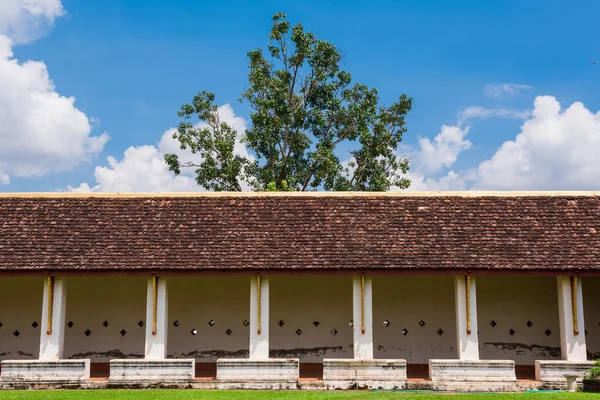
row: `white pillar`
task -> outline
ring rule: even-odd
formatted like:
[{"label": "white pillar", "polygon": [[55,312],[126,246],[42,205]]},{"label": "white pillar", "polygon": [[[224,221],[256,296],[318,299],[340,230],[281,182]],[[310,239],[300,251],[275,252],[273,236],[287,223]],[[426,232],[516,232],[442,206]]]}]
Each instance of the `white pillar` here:
[{"label": "white pillar", "polygon": [[474,361],[479,360],[479,348],[478,335],[477,312],[476,289],[476,279],[470,276],[470,333],[468,332],[467,313],[467,284],[465,276],[455,276],[455,298],[456,318],[457,340],[458,358],[462,360]]},{"label": "white pillar", "polygon": [[[265,277],[260,277],[260,302],[258,296],[258,277],[251,277],[250,296],[250,329],[249,358],[256,360],[264,360],[269,359],[269,278]],[[260,334],[259,331],[259,302],[260,304]]]},{"label": "white pillar", "polygon": [[156,277],[157,281],[156,290],[157,294],[156,303],[156,330],[153,335],[154,307],[154,285],[153,278],[148,278],[147,291],[146,331],[145,352],[145,359],[152,360],[166,360],[167,350],[168,314],[168,295],[166,278],[162,277]]},{"label": "white pillar", "polygon": [[65,325],[66,299],[66,283],[64,278],[54,277],[53,290],[51,302],[52,302],[52,329],[49,333],[48,315],[49,307],[48,284],[47,280],[44,281],[43,300],[42,318],[40,326],[41,330],[40,347],[39,359],[43,361],[53,361],[61,359],[63,356]]},{"label": "white pillar", "polygon": [[576,294],[577,304],[577,317],[579,334],[575,334],[574,329],[574,323],[572,307],[571,277],[567,276],[557,276],[559,311],[561,347],[562,359],[569,361],[587,361],[583,302],[581,278],[578,278]]},{"label": "white pillar", "polygon": [[364,277],[364,310],[363,307],[363,299],[362,276],[353,277],[353,324],[354,346],[354,359],[368,360],[373,359],[373,325],[372,302],[372,279],[369,277]]}]

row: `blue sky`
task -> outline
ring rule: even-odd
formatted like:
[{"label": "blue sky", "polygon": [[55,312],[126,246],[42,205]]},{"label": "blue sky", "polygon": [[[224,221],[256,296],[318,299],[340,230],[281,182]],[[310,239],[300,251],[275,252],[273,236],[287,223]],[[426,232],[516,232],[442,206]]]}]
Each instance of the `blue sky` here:
[{"label": "blue sky", "polygon": [[[166,130],[177,125],[177,109],[204,88],[216,93],[218,104],[230,104],[234,114],[247,120],[250,110],[236,100],[248,82],[246,51],[266,47],[272,14],[283,10],[292,24],[297,23],[338,46],[345,56],[344,67],[355,79],[379,90],[383,104],[389,104],[403,92],[414,98],[414,106],[408,117],[407,147],[398,151],[415,159],[416,189],[598,189],[600,172],[594,172],[600,148],[600,47],[600,32],[597,26],[600,1],[458,1],[304,1],[291,3],[259,1],[131,1],[35,0],[50,5],[45,14],[24,10],[20,0],[1,0],[14,10],[12,16],[0,18],[0,33],[10,37],[13,56],[21,66],[28,60],[43,62],[54,87],[48,90],[24,84],[12,91],[26,90],[25,96],[41,90],[76,99],[73,106],[89,118],[90,138],[107,134],[110,139],[90,150],[64,156],[71,161],[58,169],[55,154],[47,157],[49,165],[32,170],[19,165],[28,157],[45,159],[46,155],[16,148],[8,155],[0,153],[0,172],[9,177],[0,186],[1,191],[43,191],[66,190],[84,183],[97,190],[116,190],[105,181],[132,166],[119,166],[128,147],[156,146]],[[34,116],[20,111],[10,115],[16,97],[0,97],[1,142],[13,144],[14,136],[27,129],[26,119]],[[172,190],[161,177],[155,186],[135,185],[141,174],[131,173],[132,181],[117,190]],[[520,157],[500,148],[506,142],[514,141],[522,133],[524,142],[516,145]],[[0,63],[0,89],[11,90],[12,75],[3,72]],[[107,156],[113,157],[117,167],[108,166]],[[71,140],[58,132],[53,140]],[[27,140],[21,134],[19,147],[29,145]],[[423,146],[418,138],[426,138],[432,147]],[[25,38],[20,37],[23,31],[34,31]],[[579,101],[584,106],[568,109]],[[98,174],[97,166],[108,168]],[[438,142],[433,138],[445,131]],[[561,110],[552,106],[559,101]],[[443,184],[451,176],[452,184]]]}]

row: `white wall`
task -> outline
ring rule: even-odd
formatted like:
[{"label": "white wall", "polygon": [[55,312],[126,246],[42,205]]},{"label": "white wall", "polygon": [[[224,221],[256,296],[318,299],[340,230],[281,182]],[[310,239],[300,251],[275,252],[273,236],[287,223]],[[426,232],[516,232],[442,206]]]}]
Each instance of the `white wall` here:
[{"label": "white wall", "polygon": [[[516,277],[497,277],[483,276],[477,278],[477,286],[480,351],[480,359],[501,359],[514,360],[517,365],[533,365],[536,359],[560,359],[560,338],[558,308],[557,282],[556,277],[548,276]],[[552,332],[548,337],[545,333],[546,328]],[[497,322],[495,328],[490,325],[491,321]],[[532,323],[531,327],[526,326],[528,321]],[[511,329],[515,332],[513,336],[509,333]]]},{"label": "white wall", "polygon": [[[41,277],[2,277],[0,281],[0,321],[1,325],[0,330],[0,360],[11,359],[37,359],[39,355],[43,288],[46,280]],[[31,327],[34,320],[38,324],[37,328]],[[12,334],[18,330],[20,334],[17,338]]]},{"label": "white wall", "polygon": [[588,359],[600,359],[600,277],[584,277],[581,278],[583,294],[584,314],[585,328],[588,332],[586,338],[586,342],[588,354]]},{"label": "white wall", "polygon": [[[270,300],[271,304],[270,339],[271,357],[291,357],[300,358],[301,362],[311,363],[320,362],[325,358],[353,358],[353,341],[352,328],[348,323],[353,319],[352,302],[352,277],[346,276],[335,277],[327,276],[320,277],[310,276],[280,277],[281,276],[270,277]],[[316,320],[320,321],[317,328],[312,323]],[[332,328],[338,332],[334,337],[331,332]],[[279,326],[279,320],[285,321],[283,327]],[[295,334],[298,329],[302,331],[301,335]]]},{"label": "white wall", "polygon": [[[456,358],[456,343],[453,277],[373,277],[374,333],[374,358],[406,358],[409,363],[426,363],[431,358]],[[532,364],[535,359],[560,359],[556,277],[477,277],[477,293],[481,359],[513,359],[519,364]],[[347,325],[352,318],[352,277],[282,277],[270,277],[271,297],[271,356],[298,357],[304,362],[319,362],[326,357],[352,358],[352,328]],[[214,361],[219,357],[248,357],[248,328],[242,323],[249,318],[249,277],[222,277],[169,277],[169,313],[168,356],[179,358],[188,357],[203,361]],[[116,277],[67,277],[67,303],[66,322],[73,321],[74,327],[66,329],[64,358],[85,357],[95,362],[107,362],[112,358],[142,356],[144,349],[144,329],[136,324],[145,319],[146,277]],[[38,358],[40,327],[34,328],[30,325],[41,320],[44,277],[7,277],[0,280],[0,359]],[[600,358],[600,277],[582,277],[588,353]],[[390,327],[384,327],[383,320],[390,320]],[[424,328],[417,325],[420,320],[426,321]],[[87,328],[93,332],[89,337],[84,334]],[[405,337],[401,332],[403,327],[409,331]],[[199,331],[194,337],[190,332],[193,328]],[[179,328],[172,325],[176,319],[180,322]],[[498,324],[493,328],[489,325],[493,319]],[[124,337],[120,335],[121,328],[128,332]],[[551,330],[551,336],[544,335],[546,328]],[[212,318],[216,323],[213,328],[208,323]],[[335,337],[330,332],[334,327],[338,332]],[[440,327],[444,332],[441,337],[436,332]],[[278,326],[279,319],[286,323],[283,327]],[[314,319],[320,322],[318,328],[313,325]],[[106,328],[101,324],[106,320],[110,323]],[[302,335],[296,335],[297,328],[302,330]],[[19,329],[19,338],[12,334]],[[509,333],[510,329],[516,330],[512,337]],[[534,325],[526,327],[529,319]],[[231,328],[231,336],[224,332]]]},{"label": "white wall", "polygon": [[[457,358],[454,296],[454,276],[443,277],[425,276],[420,277],[398,276],[377,276],[373,278],[374,336],[374,358],[401,358],[406,359],[408,363],[425,364],[432,358],[453,359]],[[386,319],[391,323],[388,327],[383,326]],[[407,336],[402,334],[403,328],[408,330]],[[442,336],[437,333],[438,329],[444,330]],[[422,328],[419,324],[420,320],[426,322]]]},{"label": "white wall", "polygon": [[[222,277],[168,277],[169,303],[168,345],[167,350],[168,358],[194,358],[199,362],[209,362],[224,357],[248,357],[249,339],[249,328],[243,325],[244,320],[249,321],[250,283],[250,277],[226,276]],[[173,325],[174,321],[180,322],[178,328]],[[193,328],[198,332],[195,336],[191,334]],[[215,322],[214,326],[208,325],[211,320]],[[226,334],[227,329],[231,329],[231,335]]]},{"label": "white wall", "polygon": [[[95,362],[107,362],[111,359],[144,357],[145,328],[138,325],[139,321],[145,322],[147,277],[126,277],[122,276],[100,277],[88,277],[66,277],[67,287],[67,302],[65,323],[73,322],[73,328],[65,327],[64,358],[88,358]],[[127,332],[124,337],[120,332],[123,328]],[[108,321],[108,327],[103,326],[103,321]],[[84,332],[89,329],[90,335],[86,336]]]}]

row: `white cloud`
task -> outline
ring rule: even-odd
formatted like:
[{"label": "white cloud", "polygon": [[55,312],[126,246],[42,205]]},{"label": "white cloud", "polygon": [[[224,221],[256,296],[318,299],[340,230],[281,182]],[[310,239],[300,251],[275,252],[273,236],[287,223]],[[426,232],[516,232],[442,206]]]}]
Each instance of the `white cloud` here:
[{"label": "white cloud", "polygon": [[451,127],[456,133],[446,136],[459,152],[447,151],[454,147],[439,145],[445,141],[435,139],[444,137],[445,126],[432,142],[421,138],[419,150],[413,153],[411,169],[409,177],[412,181],[411,190],[599,190],[600,184],[600,112],[594,113],[579,102],[574,103],[566,109],[562,109],[558,101],[553,96],[538,96],[534,102],[534,108],[529,118],[524,122],[514,140],[504,142],[491,158],[480,163],[477,167],[462,171],[449,170],[453,165],[461,151],[469,147],[460,145],[467,133],[458,126]]},{"label": "white cloud", "polygon": [[97,166],[94,174],[97,184],[93,187],[86,183],[82,183],[78,188],[67,188],[75,192],[150,192],[161,191],[170,192],[203,191],[193,179],[187,176],[174,176],[168,169],[164,161],[163,156],[155,146],[146,145],[135,147],[129,147],[124,153],[122,160],[118,161],[113,157],[108,157],[108,167]]},{"label": "white cloud", "polygon": [[35,176],[43,176],[53,171],[60,171],[72,169],[80,163],[90,160],[103,149],[108,137],[106,133],[92,137],[89,117],[74,106],[75,98],[62,96],[56,92],[44,63],[33,61],[20,62],[13,58],[10,39],[0,35],[0,183],[7,183],[10,176],[28,177]]},{"label": "white cloud", "polygon": [[480,118],[480,119],[493,117],[497,117],[513,119],[528,119],[531,115],[531,110],[519,110],[504,108],[486,108],[477,106],[473,106],[469,107],[458,113],[458,118],[461,123],[474,118]]},{"label": "white cloud", "polygon": [[477,181],[473,188],[478,189],[511,190],[599,190],[600,184],[600,112],[595,114],[589,110],[580,102],[575,102],[565,110],[561,110],[559,102],[552,96],[540,96],[535,99],[532,117],[523,124],[520,132],[514,140],[505,142],[491,158],[481,163],[477,169]]},{"label": "white cloud", "polygon": [[63,7],[61,0],[0,0],[0,35],[4,35],[11,38],[16,43],[22,43],[29,42],[43,36],[52,25],[57,17],[63,16],[66,12]]},{"label": "white cloud", "polygon": [[6,166],[4,163],[0,163],[0,184],[9,184],[10,182],[10,177],[6,172]]},{"label": "white cloud", "polygon": [[[198,154],[193,154],[188,150],[181,150],[179,142],[172,137],[176,128],[171,128],[164,132],[157,146],[147,145],[136,147],[131,147],[126,150],[121,161],[119,161],[113,157],[108,157],[108,167],[97,166],[94,174],[96,182],[92,187],[87,183],[82,183],[77,188],[67,187],[69,191],[86,192],[169,192],[205,191],[196,182],[194,176],[194,168],[182,168],[182,174],[178,176],[169,171],[163,156],[168,153],[174,153],[178,154],[182,162],[189,161],[200,164],[201,160]],[[241,117],[235,115],[233,110],[228,103],[218,108],[221,121],[230,124],[238,133],[238,139],[234,148],[235,153],[250,158],[245,147],[240,140],[246,128],[246,121]],[[198,127],[206,126],[199,123]]]},{"label": "white cloud", "polygon": [[493,98],[499,99],[509,97],[513,97],[518,95],[524,91],[527,91],[533,89],[531,86],[520,84],[508,83],[503,84],[489,84],[484,87],[483,92],[484,95]]},{"label": "white cloud", "polygon": [[467,186],[470,180],[472,180],[472,175],[463,176],[463,174],[451,170],[445,175],[437,177],[427,177],[420,174],[416,174],[410,173],[408,177],[411,179],[411,184],[408,190],[417,191],[462,191],[467,189]]},{"label": "white cloud", "polygon": [[471,142],[465,139],[470,127],[451,126],[443,125],[439,134],[431,141],[427,138],[419,138],[419,149],[413,160],[413,168],[418,172],[429,174],[436,173],[445,168],[452,166],[461,152],[467,149],[471,146]]},{"label": "white cloud", "polygon": [[[420,138],[418,142],[418,148],[403,147],[399,150],[405,153],[402,158],[408,157],[410,161],[410,171],[404,176],[412,181],[408,190],[420,191],[464,190],[470,177],[466,178],[452,170],[439,174],[443,171],[450,169],[456,161],[460,153],[471,147],[471,142],[465,138],[469,131],[469,126],[453,125],[443,125],[437,135],[431,140],[427,138]],[[390,190],[399,190],[394,187]]]}]

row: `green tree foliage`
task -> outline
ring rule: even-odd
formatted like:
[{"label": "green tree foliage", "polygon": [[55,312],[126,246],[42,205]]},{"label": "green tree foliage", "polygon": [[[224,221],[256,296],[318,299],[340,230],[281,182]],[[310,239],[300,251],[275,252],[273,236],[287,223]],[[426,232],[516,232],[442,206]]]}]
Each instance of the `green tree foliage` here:
[{"label": "green tree foliage", "polygon": [[[195,96],[192,103],[183,105],[178,114],[182,119],[174,136],[183,148],[201,156],[201,163],[180,160],[176,154],[166,154],[165,159],[171,171],[179,174],[184,167],[194,167],[198,184],[209,190],[224,191],[240,191],[243,183],[255,190],[289,190],[384,191],[393,186],[406,189],[410,182],[403,176],[409,168],[408,160],[398,156],[396,152],[405,131],[405,118],[411,107],[412,99],[403,94],[391,106],[380,106],[378,92],[360,83],[353,83],[350,74],[340,68],[341,56],[339,50],[329,42],[317,39],[311,32],[305,32],[301,24],[291,27],[284,13],[274,14],[267,57],[260,48],[248,53],[250,63],[249,86],[242,94],[240,101],[246,101],[251,107],[251,126],[241,137],[250,153],[256,158],[252,159],[235,154],[234,148],[237,132],[225,122],[220,121],[214,94],[204,91]],[[190,120],[195,117],[205,124],[195,125]],[[340,148],[347,149],[344,157],[340,157]]]}]

